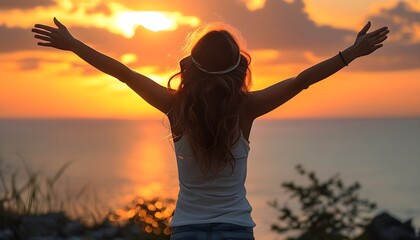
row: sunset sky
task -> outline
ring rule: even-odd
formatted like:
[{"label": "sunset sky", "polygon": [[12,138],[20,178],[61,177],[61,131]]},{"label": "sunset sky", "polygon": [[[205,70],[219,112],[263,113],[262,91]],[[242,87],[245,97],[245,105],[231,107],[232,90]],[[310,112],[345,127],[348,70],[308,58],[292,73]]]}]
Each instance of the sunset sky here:
[{"label": "sunset sky", "polygon": [[162,118],[163,115],[149,106],[121,82],[98,71],[70,52],[38,47],[30,30],[36,22],[51,25],[54,16],[67,26],[75,37],[102,52],[122,61],[135,70],[165,86],[169,77],[177,71],[182,46],[186,35],[200,25],[216,21],[223,21],[237,28],[247,41],[247,49],[253,58],[253,90],[261,89],[284,79],[295,76],[306,68],[338,53],[352,44],[358,31],[370,20],[374,29],[387,25],[391,32],[385,46],[370,56],[358,59],[345,69],[324,81],[311,87],[283,106],[268,114],[265,118],[339,118],[420,117],[420,0],[399,1],[393,0],[356,0],[348,1],[326,0],[179,0],[175,1],[153,0],[0,0],[0,118]]}]

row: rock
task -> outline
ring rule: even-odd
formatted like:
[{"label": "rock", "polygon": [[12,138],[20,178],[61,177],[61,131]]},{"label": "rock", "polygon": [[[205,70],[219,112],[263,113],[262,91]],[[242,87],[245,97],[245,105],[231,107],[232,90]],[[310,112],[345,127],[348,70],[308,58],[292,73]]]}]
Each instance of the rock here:
[{"label": "rock", "polygon": [[95,239],[113,238],[117,236],[118,232],[118,229],[115,227],[107,227],[105,228],[101,228],[94,230],[90,232],[90,236]]},{"label": "rock", "polygon": [[46,236],[57,237],[59,236],[61,227],[64,226],[67,221],[67,219],[63,213],[51,213],[43,215],[38,215],[22,216],[19,227],[19,235],[24,236],[29,236],[33,237],[40,236]]},{"label": "rock", "polygon": [[388,229],[383,229],[379,236],[380,238],[378,239],[389,240],[398,240],[402,239],[407,240],[416,240],[415,235],[404,230],[404,229],[397,226],[393,226]]},{"label": "rock", "polygon": [[76,236],[72,236],[66,239],[67,240],[83,240],[83,238]]},{"label": "rock", "polygon": [[10,240],[15,239],[15,237],[13,231],[10,229],[0,229],[0,239],[5,240]]},{"label": "rock", "polygon": [[30,240],[60,240],[61,238],[49,236],[32,236],[28,238],[25,239]]},{"label": "rock", "polygon": [[141,236],[141,232],[140,231],[139,226],[135,225],[131,225],[133,226],[129,226],[128,229],[129,233],[134,236],[138,237]]},{"label": "rock", "polygon": [[373,218],[373,220],[366,226],[364,233],[354,240],[375,240],[379,239],[384,240],[416,240],[415,229],[413,228],[410,220],[404,223],[401,222],[389,214],[384,212]]},{"label": "rock", "polygon": [[85,227],[82,223],[77,221],[68,221],[64,227],[63,230],[63,234],[67,236],[70,236],[79,235],[83,232]]}]

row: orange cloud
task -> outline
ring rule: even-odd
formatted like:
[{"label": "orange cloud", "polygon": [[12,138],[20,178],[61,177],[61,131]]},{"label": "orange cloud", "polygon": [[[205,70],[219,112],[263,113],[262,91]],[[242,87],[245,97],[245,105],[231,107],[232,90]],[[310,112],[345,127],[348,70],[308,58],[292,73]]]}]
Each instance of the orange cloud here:
[{"label": "orange cloud", "polygon": [[252,11],[263,8],[265,4],[266,0],[242,0],[240,1],[244,2],[248,9]]},{"label": "orange cloud", "polygon": [[[113,2],[103,3],[97,0],[75,2],[68,0],[57,0],[57,4],[52,6],[38,6],[34,8],[24,9],[6,9],[0,10],[0,24],[10,28],[31,28],[36,23],[50,23],[53,16],[55,16],[64,23],[71,27],[79,26],[84,27],[94,27],[108,30],[110,32],[123,35],[128,38],[134,35],[136,27],[142,26],[153,31],[159,31],[166,30],[171,31],[175,30],[181,25],[187,25],[191,27],[195,27],[200,23],[200,19],[195,16],[184,16],[181,12],[133,11],[118,3]],[[103,6],[108,11],[91,11],[94,10],[100,10],[99,6]]]},{"label": "orange cloud", "polygon": [[[75,67],[76,64],[85,65],[77,56],[63,52],[55,52],[55,54],[46,54],[42,51],[23,52],[0,54],[0,59],[9,59],[1,64],[2,75],[0,93],[0,117],[79,117],[130,118],[144,118],[161,116],[158,111],[149,105],[139,97],[124,84],[111,77],[96,71],[96,74],[85,75],[82,68]],[[143,67],[134,69],[159,82],[164,84],[173,72],[161,72],[157,67]],[[36,68],[21,70],[20,62],[29,56],[37,56],[42,58]]]},{"label": "orange cloud", "polygon": [[[326,0],[322,1],[308,0],[302,0],[305,4],[305,9],[309,16],[317,25],[322,26],[327,25],[356,31],[360,30],[359,28],[364,25],[369,18],[369,16],[381,14],[380,13],[382,9],[388,9],[392,8],[402,1],[398,0],[373,0],[351,1],[346,1]],[[417,11],[420,11],[420,1],[414,0],[405,0],[404,2],[409,5]]]},{"label": "orange cloud", "polygon": [[178,28],[179,24],[188,25],[192,27],[197,27],[201,21],[196,17],[188,16],[184,16],[179,12],[168,12],[146,11],[122,11],[119,13],[117,13],[116,18],[117,25],[124,36],[130,38],[134,36],[136,27],[139,26],[143,26],[143,27],[153,31],[172,31]]},{"label": "orange cloud", "polygon": [[[117,14],[135,9],[150,10],[161,10],[159,3],[166,12],[177,14],[176,6],[163,6],[164,0],[153,2],[155,7],[126,9],[121,1],[117,4],[105,1],[71,1],[59,0],[55,6],[51,5],[20,9],[12,8],[0,10],[0,32],[9,37],[0,39],[0,71],[2,75],[0,93],[0,113],[2,117],[112,117],[116,118],[161,117],[159,113],[143,101],[126,86],[111,77],[102,74],[72,54],[49,49],[39,49],[28,28],[36,21],[50,21],[50,17],[41,10],[54,15],[63,13],[75,36],[99,50],[121,61],[165,86],[168,78],[175,72],[182,42],[191,27],[189,18],[185,15],[176,16],[179,25],[176,31],[152,32],[139,25],[148,25],[139,21],[127,20],[127,33],[117,26]],[[376,16],[375,22],[392,24],[394,36],[401,36],[401,41],[392,41],[375,55],[351,64],[348,70],[312,87],[284,106],[266,117],[275,117],[400,116],[420,116],[418,109],[419,98],[418,37],[418,29],[408,35],[403,23],[409,21],[408,17],[418,16],[416,12],[394,6]],[[268,0],[265,7],[251,11],[244,4],[237,1],[214,0],[202,3],[207,10],[197,9],[192,14],[203,11],[198,20],[207,21],[211,18],[209,12],[216,12],[243,32],[248,41],[253,59],[254,89],[261,89],[282,80],[296,75],[307,67],[324,59],[353,41],[355,31],[329,27],[321,27],[309,19],[301,2],[286,3],[282,1]],[[191,6],[186,3],[181,12]],[[395,16],[400,17],[402,22],[395,21]],[[137,33],[130,38],[130,31]],[[110,32],[114,27],[118,33]],[[196,2],[191,1],[191,5],[197,6]],[[296,22],[296,26],[289,23]]]}]

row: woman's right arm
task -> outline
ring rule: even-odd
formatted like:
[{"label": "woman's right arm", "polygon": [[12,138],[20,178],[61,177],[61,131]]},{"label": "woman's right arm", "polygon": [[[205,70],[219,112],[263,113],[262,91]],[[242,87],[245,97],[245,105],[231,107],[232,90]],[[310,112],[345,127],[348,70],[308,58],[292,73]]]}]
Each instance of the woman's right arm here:
[{"label": "woman's right arm", "polygon": [[146,101],[153,106],[164,113],[168,112],[173,101],[173,96],[167,90],[167,89],[149,78],[132,70],[120,62],[99,52],[73,37],[64,25],[54,18],[54,22],[58,28],[56,28],[40,24],[36,24],[32,31],[32,32],[36,33],[35,38],[45,41],[46,42],[39,42],[38,45],[47,47],[51,47],[72,52],[91,65],[101,71],[118,79],[126,84]]}]

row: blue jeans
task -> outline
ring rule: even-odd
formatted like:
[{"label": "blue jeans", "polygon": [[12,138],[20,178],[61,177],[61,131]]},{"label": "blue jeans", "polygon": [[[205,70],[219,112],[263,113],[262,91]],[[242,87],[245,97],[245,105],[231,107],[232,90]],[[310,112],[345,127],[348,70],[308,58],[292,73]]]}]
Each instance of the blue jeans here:
[{"label": "blue jeans", "polygon": [[240,240],[254,240],[253,231],[253,227],[246,227],[233,224],[225,223],[207,223],[205,224],[200,224],[188,225],[173,227],[171,236],[170,240]]}]

